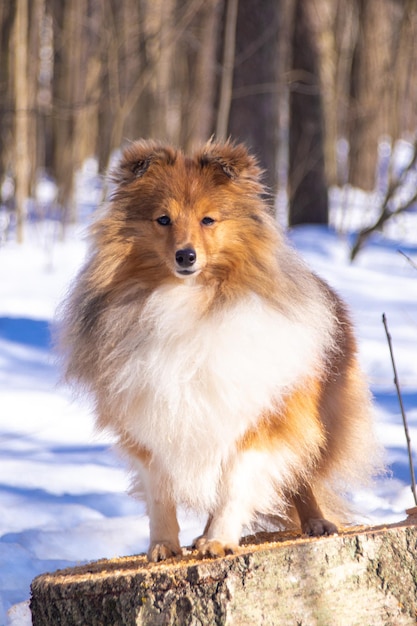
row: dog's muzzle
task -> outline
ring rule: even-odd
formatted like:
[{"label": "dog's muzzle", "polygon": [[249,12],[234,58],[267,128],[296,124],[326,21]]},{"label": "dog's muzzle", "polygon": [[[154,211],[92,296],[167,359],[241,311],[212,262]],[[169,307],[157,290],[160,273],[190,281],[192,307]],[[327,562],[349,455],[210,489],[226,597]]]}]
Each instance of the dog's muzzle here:
[{"label": "dog's muzzle", "polygon": [[195,265],[197,259],[197,255],[196,251],[192,248],[185,248],[176,251],[175,255],[175,259],[178,273],[183,275],[187,275],[191,274],[195,272],[196,268],[192,267]]}]

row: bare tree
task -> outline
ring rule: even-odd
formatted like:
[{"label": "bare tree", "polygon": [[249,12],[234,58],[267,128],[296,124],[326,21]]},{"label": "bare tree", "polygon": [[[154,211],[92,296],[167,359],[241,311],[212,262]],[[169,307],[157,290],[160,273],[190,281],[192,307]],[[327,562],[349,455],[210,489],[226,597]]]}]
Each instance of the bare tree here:
[{"label": "bare tree", "polygon": [[12,47],[10,44],[11,35],[13,32],[13,25],[15,18],[15,1],[9,2],[0,2],[0,87],[2,96],[0,100],[0,174],[1,180],[10,167],[13,159],[11,147],[14,142],[14,89],[12,77],[14,73],[12,65],[11,52]]},{"label": "bare tree", "polygon": [[380,204],[379,214],[373,224],[360,230],[356,236],[351,251],[351,260],[354,260],[357,255],[370,235],[381,230],[386,222],[391,219],[408,210],[417,203],[417,188],[408,194],[399,201],[397,196],[400,195],[410,174],[414,174],[415,169],[417,165],[417,139],[414,143],[412,156],[407,166],[401,171],[399,175],[390,179],[386,192]]},{"label": "bare tree", "polygon": [[72,209],[72,198],[73,174],[78,164],[74,162],[75,120],[83,104],[83,94],[82,90],[84,70],[81,66],[82,50],[82,38],[84,34],[85,0],[65,0],[61,3],[53,2],[54,18],[54,70],[53,93],[53,155],[54,173],[57,181],[59,192],[59,200],[64,209],[66,216],[75,218]]},{"label": "bare tree", "polygon": [[327,183],[341,183],[336,158],[336,144],[342,136],[350,145],[349,182],[369,190],[374,187],[377,144],[381,133],[389,133],[393,140],[416,127],[417,67],[417,6],[414,0],[266,0],[259,6],[248,0],[29,0],[13,0],[0,3],[0,86],[3,94],[0,104],[0,174],[10,170],[16,179],[20,238],[23,232],[24,205],[37,171],[46,168],[57,179],[62,207],[72,207],[73,173],[89,155],[99,156],[100,169],[106,168],[111,152],[125,140],[145,136],[160,137],[189,149],[214,135],[246,142],[257,155],[266,172],[266,182],[272,193],[288,178],[291,223],[327,221]]},{"label": "bare tree", "polygon": [[239,4],[238,0],[227,0],[226,5],[225,25],[224,32],[222,66],[220,82],[218,110],[216,125],[216,137],[220,140],[224,141],[227,137],[227,133],[232,96],[233,84],[233,75],[235,62],[236,42],[236,32],[238,9]]},{"label": "bare tree", "polygon": [[395,125],[390,134],[396,138],[405,132],[411,133],[415,130],[417,123],[417,113],[415,104],[417,100],[417,48],[416,44],[417,38],[417,3],[413,0],[406,0],[402,3],[398,3],[395,7],[397,12],[402,9],[401,18],[396,22],[398,26],[394,38],[394,46],[392,80],[392,88],[391,92],[392,98],[390,109],[391,114],[390,118]]},{"label": "bare tree", "polygon": [[358,34],[354,51],[351,73],[351,92],[349,142],[350,146],[349,159],[349,183],[367,190],[373,190],[375,185],[378,145],[380,136],[389,129],[387,122],[387,103],[392,85],[391,77],[392,31],[391,0],[357,0],[358,12]]},{"label": "bare tree", "polygon": [[[390,36],[384,43],[391,51],[389,63],[390,70],[387,79],[389,88],[385,96],[386,105],[384,110],[384,99],[380,103],[380,110],[385,113],[382,128],[388,135],[393,145],[397,139],[406,133],[415,135],[416,113],[410,106],[410,97],[416,90],[414,77],[417,67],[417,51],[415,45],[415,39],[417,35],[417,8],[415,2],[408,0],[403,3],[393,3],[389,6],[391,19],[385,24]],[[417,203],[417,194],[414,190],[414,179],[417,162],[417,143],[414,138],[412,153],[407,166],[402,168],[399,172],[395,160],[395,150],[392,151],[385,192],[380,194],[379,208],[373,224],[361,229],[357,235],[352,246],[351,259],[355,259],[369,237],[376,231],[382,230],[385,224],[394,217],[406,212]]]},{"label": "bare tree", "polygon": [[192,149],[196,145],[208,140],[213,132],[215,121],[215,113],[214,109],[218,75],[216,57],[218,44],[221,12],[223,2],[219,0],[206,0],[196,17],[187,34],[182,40],[186,45],[184,56],[185,60],[184,67],[189,77],[189,87],[186,100],[183,104],[184,108],[183,116],[187,121],[184,129],[181,133],[180,142],[186,149]]},{"label": "bare tree", "polygon": [[276,191],[278,171],[279,110],[282,81],[282,66],[278,54],[281,29],[284,18],[280,16],[286,2],[269,0],[255,6],[250,0],[240,0],[238,7],[236,34],[236,48],[233,87],[228,133],[234,138],[249,145],[258,157],[261,165],[265,170],[265,181],[271,192]]},{"label": "bare tree", "polygon": [[30,195],[30,185],[29,130],[29,107],[30,99],[28,73],[28,34],[29,12],[28,0],[17,0],[14,29],[14,40],[15,44],[14,53],[15,118],[15,173],[16,185],[15,189],[17,228],[17,241],[22,243],[26,206],[26,202]]},{"label": "bare tree", "polygon": [[292,63],[290,89],[289,167],[288,172],[289,206],[289,225],[304,223],[319,223],[326,224],[328,220],[328,198],[324,159],[324,129],[323,110],[319,74],[319,57],[312,22],[309,3],[302,0],[296,0],[292,45]]}]

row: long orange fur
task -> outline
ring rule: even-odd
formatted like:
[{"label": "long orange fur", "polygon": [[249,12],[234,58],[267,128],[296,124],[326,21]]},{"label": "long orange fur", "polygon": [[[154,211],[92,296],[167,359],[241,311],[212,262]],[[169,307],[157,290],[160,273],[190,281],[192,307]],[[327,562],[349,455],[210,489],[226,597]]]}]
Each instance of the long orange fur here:
[{"label": "long orange fur", "polygon": [[202,555],[215,556],[234,551],[244,526],[267,520],[285,525],[299,524],[304,532],[317,535],[336,532],[336,525],[326,519],[340,511],[340,494],[367,480],[379,456],[373,433],[369,393],[357,361],[354,334],[345,305],[326,283],[310,272],[284,240],[265,201],[260,169],[244,146],[211,142],[190,156],[158,142],[140,141],[129,144],[112,176],[113,194],[91,228],[90,254],[62,310],[60,342],[66,377],[94,398],[98,426],[114,432],[136,476],[134,490],[144,489],[150,518],[150,560],[158,561],[180,553],[176,507],[181,504],[207,513],[208,520],[204,533],[195,543]]}]

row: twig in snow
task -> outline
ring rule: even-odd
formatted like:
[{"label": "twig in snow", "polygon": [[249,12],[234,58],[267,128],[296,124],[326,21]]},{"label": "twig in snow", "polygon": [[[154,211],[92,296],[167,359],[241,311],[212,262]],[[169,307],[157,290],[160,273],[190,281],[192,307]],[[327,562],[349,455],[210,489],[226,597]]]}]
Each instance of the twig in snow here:
[{"label": "twig in snow", "polygon": [[411,488],[416,506],[417,504],[417,500],[415,476],[412,455],[411,444],[406,415],[403,404],[401,392],[394,357],[391,336],[389,332],[385,313],[383,313],[382,318],[387,338],[394,375],[394,383],[396,387],[398,397],[402,416],[405,433],[406,437],[409,461],[409,465],[411,478]]},{"label": "twig in snow", "polygon": [[401,250],[398,250],[398,251],[401,255],[405,257],[405,258],[414,269],[417,269],[417,264],[406,254]]}]

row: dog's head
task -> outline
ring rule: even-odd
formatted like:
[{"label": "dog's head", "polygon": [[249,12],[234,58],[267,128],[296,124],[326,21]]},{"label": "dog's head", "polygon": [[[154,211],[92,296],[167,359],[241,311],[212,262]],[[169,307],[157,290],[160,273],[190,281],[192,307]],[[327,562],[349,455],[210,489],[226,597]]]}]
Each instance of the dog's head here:
[{"label": "dog's head", "polygon": [[263,264],[262,242],[271,239],[270,209],[263,199],[265,191],[261,181],[261,171],[255,159],[242,144],[210,142],[189,157],[168,145],[152,141],[138,141],[126,146],[119,163],[112,173],[113,191],[107,220],[116,222],[119,226],[118,239],[129,243],[129,264],[141,280],[153,285],[159,282],[200,276],[200,279],[224,281],[237,273],[244,273],[242,265]]}]

